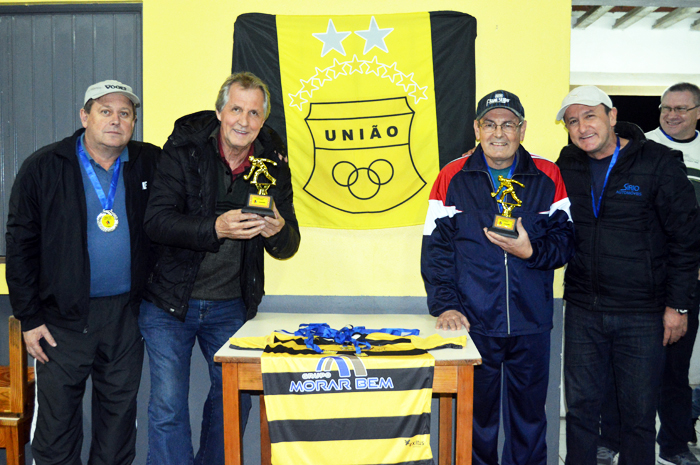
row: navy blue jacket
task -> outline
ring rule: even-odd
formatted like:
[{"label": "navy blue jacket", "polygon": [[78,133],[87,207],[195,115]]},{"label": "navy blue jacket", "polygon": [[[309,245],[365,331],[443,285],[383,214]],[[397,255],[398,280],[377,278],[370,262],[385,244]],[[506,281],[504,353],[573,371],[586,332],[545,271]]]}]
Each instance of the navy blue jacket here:
[{"label": "navy blue jacket", "polygon": [[530,154],[520,146],[512,179],[524,184],[524,188],[514,184],[516,194],[522,201],[522,206],[513,210],[513,217],[521,217],[532,244],[533,256],[524,260],[508,254],[488,240],[482,228],[492,226],[495,215],[499,213],[498,205],[491,195],[494,188],[482,150],[479,145],[473,155],[455,160],[442,169],[432,189],[424,233],[421,261],[421,269],[426,288],[430,313],[435,316],[452,309],[462,312],[470,322],[470,331],[483,335],[499,337],[541,333],[552,329],[553,299],[553,270],[564,265],[573,253],[574,232],[568,211],[569,202],[561,175],[553,162]]}]

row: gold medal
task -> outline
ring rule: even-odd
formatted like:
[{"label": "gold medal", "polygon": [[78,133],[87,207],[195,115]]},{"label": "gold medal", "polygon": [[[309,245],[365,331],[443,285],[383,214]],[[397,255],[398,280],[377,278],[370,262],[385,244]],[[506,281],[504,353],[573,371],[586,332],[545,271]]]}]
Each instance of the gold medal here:
[{"label": "gold medal", "polygon": [[114,231],[117,227],[118,223],[118,219],[116,214],[111,210],[105,210],[97,216],[97,223],[99,228],[104,232],[110,232]]}]

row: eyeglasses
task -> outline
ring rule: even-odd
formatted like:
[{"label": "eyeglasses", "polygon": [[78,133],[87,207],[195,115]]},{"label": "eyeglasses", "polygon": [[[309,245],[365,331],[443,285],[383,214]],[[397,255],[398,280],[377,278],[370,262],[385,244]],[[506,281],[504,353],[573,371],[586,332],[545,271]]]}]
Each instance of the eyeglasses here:
[{"label": "eyeglasses", "polygon": [[672,111],[680,115],[684,115],[689,111],[694,109],[700,107],[700,105],[697,105],[693,107],[687,108],[689,107],[672,107],[661,105],[660,104],[659,109],[662,115],[663,114],[671,113]]},{"label": "eyeglasses", "polygon": [[484,133],[494,133],[499,126],[503,133],[509,134],[513,134],[522,126],[522,122],[516,123],[509,121],[503,123],[499,125],[494,122],[490,121],[486,121],[478,124],[479,126]]}]

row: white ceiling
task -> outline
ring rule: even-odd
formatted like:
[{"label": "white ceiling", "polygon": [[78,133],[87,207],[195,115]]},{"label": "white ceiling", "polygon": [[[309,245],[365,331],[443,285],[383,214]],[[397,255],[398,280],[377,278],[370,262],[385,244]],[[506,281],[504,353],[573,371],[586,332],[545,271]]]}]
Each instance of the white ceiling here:
[{"label": "white ceiling", "polygon": [[[647,11],[644,16],[628,24],[620,22],[633,7],[647,8],[652,1],[640,0],[631,1],[623,0],[613,1],[573,0],[571,42],[570,85],[597,85],[613,95],[658,95],[669,85],[682,81],[693,82],[700,85],[700,30],[695,30],[700,22],[700,1],[668,0],[653,1],[658,5],[665,7],[659,11]],[[586,8],[601,6],[602,2],[615,7],[583,27],[580,19],[587,14]],[[668,17],[683,8],[690,8],[689,4],[693,5],[693,13],[672,23]]]}]

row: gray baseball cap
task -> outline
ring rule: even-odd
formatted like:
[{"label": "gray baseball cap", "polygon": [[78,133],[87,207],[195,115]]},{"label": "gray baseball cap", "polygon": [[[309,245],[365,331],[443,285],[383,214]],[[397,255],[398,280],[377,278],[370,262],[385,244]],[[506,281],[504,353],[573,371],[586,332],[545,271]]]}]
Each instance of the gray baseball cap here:
[{"label": "gray baseball cap", "polygon": [[131,100],[137,109],[140,105],[140,100],[133,92],[131,87],[116,80],[105,80],[91,85],[86,91],[84,99],[84,104],[88,102],[91,99],[96,99],[111,93],[116,93],[124,95]]},{"label": "gray baseball cap", "polygon": [[565,113],[567,109],[570,105],[577,104],[594,107],[600,104],[602,104],[609,108],[613,108],[612,102],[609,96],[598,87],[588,85],[590,86],[581,86],[574,89],[563,99],[561,107],[556,116],[556,121],[562,121]]}]

